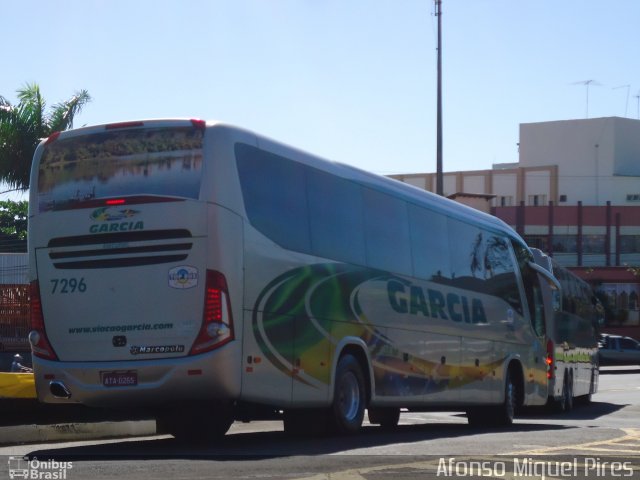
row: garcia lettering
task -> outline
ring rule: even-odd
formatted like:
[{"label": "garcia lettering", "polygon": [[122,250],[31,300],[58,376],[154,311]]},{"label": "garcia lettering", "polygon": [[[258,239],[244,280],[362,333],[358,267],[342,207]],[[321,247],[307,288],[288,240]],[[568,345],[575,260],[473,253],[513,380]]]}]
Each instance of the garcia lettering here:
[{"label": "garcia lettering", "polygon": [[142,221],[138,221],[136,222],[131,222],[111,223],[95,224],[90,227],[90,233],[98,233],[121,232],[139,230],[144,230],[144,225]]},{"label": "garcia lettering", "polygon": [[392,280],[387,283],[387,291],[390,305],[397,313],[423,316],[441,320],[449,320],[460,323],[483,324],[488,323],[483,303],[479,298],[471,298],[451,292],[446,294],[439,290],[431,288],[424,289],[416,285],[406,285],[396,280]]}]

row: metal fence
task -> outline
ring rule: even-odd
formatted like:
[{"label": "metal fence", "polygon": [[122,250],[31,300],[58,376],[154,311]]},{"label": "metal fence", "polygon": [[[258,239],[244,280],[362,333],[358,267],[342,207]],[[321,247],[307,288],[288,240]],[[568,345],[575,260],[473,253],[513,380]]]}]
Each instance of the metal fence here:
[{"label": "metal fence", "polygon": [[27,338],[30,328],[30,294],[28,280],[28,254],[0,254],[0,351],[7,351],[28,350],[29,346]]},{"label": "metal fence", "polygon": [[2,284],[0,287],[0,350],[24,350],[29,348],[27,338],[30,328],[30,306],[29,285],[16,285]]}]

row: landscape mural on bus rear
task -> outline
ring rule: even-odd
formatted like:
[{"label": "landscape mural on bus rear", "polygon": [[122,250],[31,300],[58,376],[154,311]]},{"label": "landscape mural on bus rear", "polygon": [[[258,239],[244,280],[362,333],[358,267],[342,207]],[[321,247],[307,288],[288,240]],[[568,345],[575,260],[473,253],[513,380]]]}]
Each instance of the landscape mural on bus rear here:
[{"label": "landscape mural on bus rear", "polygon": [[172,127],[168,128],[145,128],[102,131],[45,142],[38,173],[38,206],[40,212],[54,211],[96,206],[95,200],[99,199],[132,195],[156,195],[197,199],[199,195],[203,157],[203,130],[193,127]]},{"label": "landscape mural on bus rear", "polygon": [[[383,271],[339,263],[323,263],[296,268],[277,277],[263,289],[254,306],[252,317],[253,332],[262,352],[274,366],[297,381],[310,386],[330,384],[330,372],[317,360],[337,346],[341,339],[348,336],[361,338],[367,346],[373,367],[376,394],[391,396],[421,395],[463,386],[491,375],[504,362],[502,358],[481,366],[434,361],[415,351],[404,351],[395,334],[428,336],[428,331],[460,338],[463,329],[474,328],[474,336],[521,341],[523,333],[513,317],[521,317],[506,301],[486,293],[459,288],[449,279],[434,281],[409,280]],[[295,331],[295,352],[291,336]]]}]

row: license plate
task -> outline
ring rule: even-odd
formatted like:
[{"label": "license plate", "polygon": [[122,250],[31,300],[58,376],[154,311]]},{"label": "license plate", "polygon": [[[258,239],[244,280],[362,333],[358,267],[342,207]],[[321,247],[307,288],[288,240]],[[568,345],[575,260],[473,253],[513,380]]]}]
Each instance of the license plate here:
[{"label": "license plate", "polygon": [[102,380],[103,386],[108,387],[136,386],[138,383],[137,371],[114,371],[112,372],[102,372]]}]

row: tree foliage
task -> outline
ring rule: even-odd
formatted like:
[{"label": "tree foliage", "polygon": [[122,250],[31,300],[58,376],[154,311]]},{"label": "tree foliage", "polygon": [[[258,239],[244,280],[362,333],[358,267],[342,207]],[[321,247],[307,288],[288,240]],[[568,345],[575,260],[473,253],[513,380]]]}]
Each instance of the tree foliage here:
[{"label": "tree foliage", "polygon": [[18,202],[6,200],[7,201],[0,201],[0,252],[26,252],[26,247],[28,216],[28,201],[18,201]]},{"label": "tree foliage", "polygon": [[0,231],[5,234],[9,235],[13,235],[22,240],[26,239],[27,235],[28,215],[28,201],[18,201],[18,202],[6,200],[7,201],[0,201]]},{"label": "tree foliage", "polygon": [[22,88],[17,90],[18,103],[14,106],[4,97],[0,95],[0,179],[6,183],[12,188],[22,190],[28,189],[32,157],[39,142],[53,133],[71,128],[75,117],[91,99],[86,89],[77,92],[68,100],[55,104],[47,113],[46,103],[41,94],[38,84],[27,84]]}]

